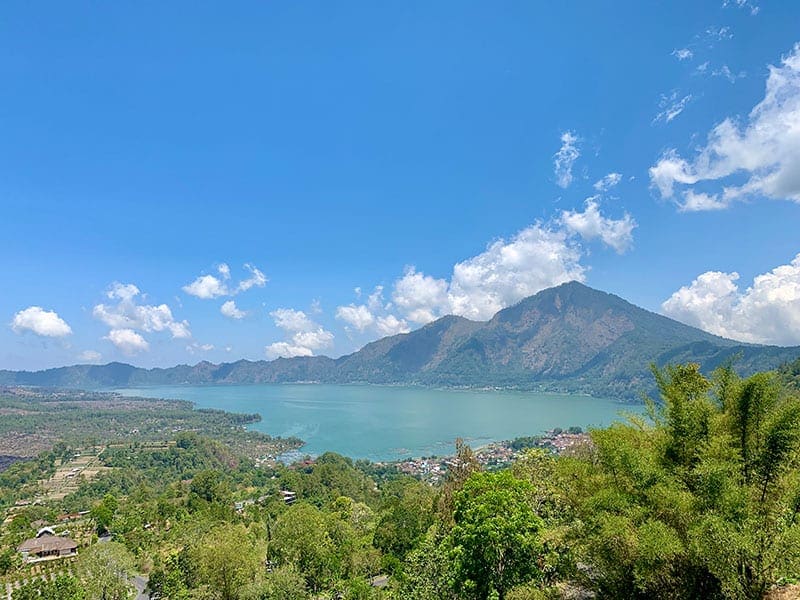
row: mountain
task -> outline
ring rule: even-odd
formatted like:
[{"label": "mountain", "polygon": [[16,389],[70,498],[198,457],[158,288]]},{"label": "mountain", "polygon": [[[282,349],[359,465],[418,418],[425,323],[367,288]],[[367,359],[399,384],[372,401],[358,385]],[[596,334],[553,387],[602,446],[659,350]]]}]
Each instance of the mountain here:
[{"label": "mountain", "polygon": [[777,368],[800,357],[800,346],[790,348],[745,344],[722,338],[638,307],[614,295],[595,290],[575,281],[542,291],[501,311],[487,322],[478,322],[455,316],[445,316],[413,332],[379,339],[354,353],[335,359],[322,356],[260,361],[240,361],[216,365],[208,362],[166,368],[144,369],[117,362],[99,366],[79,365],[34,372],[0,371],[0,384],[46,385],[89,388],[171,384],[319,382],[401,384],[470,387],[499,387],[587,393],[631,400],[653,386],[648,365],[697,361],[706,372],[733,358],[737,369],[744,374],[760,370]]}]

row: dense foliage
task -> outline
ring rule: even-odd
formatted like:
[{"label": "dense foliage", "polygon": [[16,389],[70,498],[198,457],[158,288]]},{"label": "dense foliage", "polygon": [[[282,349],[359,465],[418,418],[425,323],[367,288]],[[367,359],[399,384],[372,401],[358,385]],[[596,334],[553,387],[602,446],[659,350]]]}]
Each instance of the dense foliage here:
[{"label": "dense foliage", "polygon": [[[591,442],[561,455],[533,447],[508,469],[483,472],[470,448],[460,443],[445,482],[437,488],[389,468],[330,454],[291,466],[259,467],[215,440],[194,434],[181,434],[170,444],[154,447],[134,443],[106,449],[100,458],[109,470],[54,506],[33,506],[20,511],[2,533],[6,549],[30,535],[34,518],[52,519],[57,509],[89,509],[87,536],[74,568],[49,582],[33,582],[15,591],[14,599],[58,597],[84,599],[123,597],[133,572],[147,573],[152,598],[242,600],[333,598],[427,600],[525,600],[593,595],[598,598],[761,599],[776,584],[800,577],[800,401],[778,373],[761,373],[742,379],[726,366],[706,378],[694,363],[653,369],[660,396],[647,402],[647,414],[590,432]],[[56,455],[41,458],[35,469],[20,462],[2,482],[13,487],[29,469],[46,472]],[[7,551],[0,562],[9,573],[26,572]],[[91,536],[108,532],[114,541],[97,544]],[[286,502],[280,490],[292,490],[298,500]],[[535,438],[519,439],[520,447],[534,446]]]}]

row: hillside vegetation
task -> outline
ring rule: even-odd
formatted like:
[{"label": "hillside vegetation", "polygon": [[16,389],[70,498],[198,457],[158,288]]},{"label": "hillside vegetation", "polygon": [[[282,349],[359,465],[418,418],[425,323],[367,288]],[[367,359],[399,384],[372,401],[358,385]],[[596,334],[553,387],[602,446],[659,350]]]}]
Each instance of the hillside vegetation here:
[{"label": "hillside vegetation", "polygon": [[[51,452],[12,466],[0,476],[0,502],[5,498],[11,514],[1,533],[0,568],[8,580],[29,579],[30,567],[20,565],[12,548],[42,522],[54,521],[58,512],[88,510],[88,516],[68,526],[81,543],[80,556],[57,580],[67,596],[54,596],[56,583],[29,582],[13,599],[60,597],[73,599],[123,598],[126,578],[136,571],[148,574],[153,598],[219,600],[401,599],[406,600],[521,600],[569,598],[759,600],[776,587],[800,576],[800,398],[787,384],[791,374],[767,372],[741,378],[727,365],[705,377],[695,363],[653,369],[658,397],[647,402],[649,415],[590,432],[590,441],[560,456],[534,448],[506,469],[483,471],[470,448],[460,443],[444,484],[433,486],[398,472],[395,468],[328,454],[290,466],[260,466],[210,438],[183,432],[163,446],[117,445],[99,455],[106,471],[65,498],[29,506],[9,506],[11,500],[36,491],[35,474],[51,470],[59,458]],[[110,533],[111,544],[95,544],[91,533]],[[95,580],[98,564],[115,577]],[[287,505],[280,490],[293,492],[298,500]]]}]

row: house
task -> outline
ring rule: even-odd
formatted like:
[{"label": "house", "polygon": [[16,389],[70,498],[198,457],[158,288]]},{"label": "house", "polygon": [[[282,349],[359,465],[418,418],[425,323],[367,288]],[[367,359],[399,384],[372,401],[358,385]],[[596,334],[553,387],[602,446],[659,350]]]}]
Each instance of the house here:
[{"label": "house", "polygon": [[296,492],[285,490],[280,490],[280,494],[283,500],[287,505],[292,505],[296,500],[297,496]]},{"label": "house", "polygon": [[77,543],[70,538],[56,535],[52,528],[46,527],[39,530],[35,538],[25,540],[17,549],[22,555],[24,562],[29,563],[75,556],[77,555]]}]

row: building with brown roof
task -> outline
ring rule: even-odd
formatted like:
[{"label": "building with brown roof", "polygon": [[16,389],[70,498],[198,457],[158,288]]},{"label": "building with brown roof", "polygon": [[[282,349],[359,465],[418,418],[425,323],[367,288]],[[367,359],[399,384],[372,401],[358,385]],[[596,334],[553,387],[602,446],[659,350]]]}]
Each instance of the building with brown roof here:
[{"label": "building with brown roof", "polygon": [[18,551],[22,554],[23,561],[28,563],[63,558],[77,555],[77,543],[73,540],[69,538],[55,535],[54,531],[50,528],[43,528],[37,534],[35,538],[26,540],[18,547]]}]

